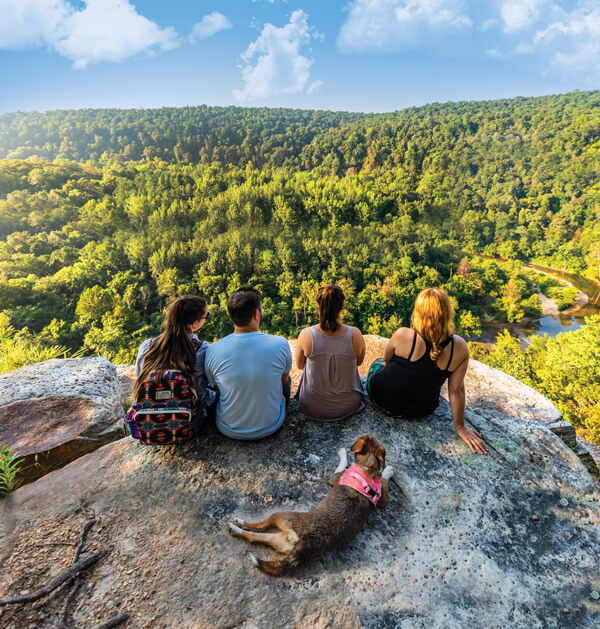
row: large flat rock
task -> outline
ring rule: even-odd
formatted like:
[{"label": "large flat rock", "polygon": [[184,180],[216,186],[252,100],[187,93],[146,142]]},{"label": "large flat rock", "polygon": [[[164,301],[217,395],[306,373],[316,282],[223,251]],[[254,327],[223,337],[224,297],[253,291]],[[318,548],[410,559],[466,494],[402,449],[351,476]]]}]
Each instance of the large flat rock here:
[{"label": "large flat rock", "polygon": [[[320,424],[301,419],[295,408],[280,433],[259,442],[234,442],[207,426],[200,441],[176,448],[141,447],[129,438],[116,441],[22,488],[0,503],[0,596],[33,589],[68,567],[74,549],[57,543],[74,543],[82,526],[93,513],[99,522],[89,535],[89,550],[107,548],[111,553],[84,578],[87,586],[79,595],[71,624],[89,627],[120,610],[132,613],[128,627],[222,629],[350,628],[436,629],[484,627],[539,629],[554,627],[596,629],[600,622],[600,603],[594,598],[600,587],[600,492],[581,461],[540,422],[485,410],[467,412],[468,421],[483,433],[491,446],[489,456],[474,455],[455,435],[448,405],[444,400],[434,415],[422,420],[391,420],[369,407],[344,423]],[[327,480],[337,464],[335,452],[365,432],[374,434],[387,448],[388,460],[398,471],[391,492],[388,511],[373,513],[363,532],[346,546],[304,565],[292,576],[272,579],[253,568],[248,560],[249,550],[265,557],[272,552],[228,536],[224,523],[233,516],[260,518],[275,510],[311,509],[328,491]],[[64,593],[36,611],[30,606],[7,608],[0,616],[0,625],[8,627],[51,627],[64,599]]]},{"label": "large flat rock", "polygon": [[69,461],[124,435],[120,420],[123,415],[123,407],[114,365],[104,358],[61,359],[56,359],[27,366],[18,370],[0,375],[0,444],[7,444],[15,455],[24,459],[22,466],[27,479],[41,475],[50,469]]},{"label": "large flat rock", "polygon": [[[510,375],[471,358],[465,379],[465,386],[468,406],[472,407],[499,411],[512,416],[533,418],[546,424],[550,424],[561,419],[562,415],[555,405],[542,394]],[[447,398],[447,389],[443,394]]]}]

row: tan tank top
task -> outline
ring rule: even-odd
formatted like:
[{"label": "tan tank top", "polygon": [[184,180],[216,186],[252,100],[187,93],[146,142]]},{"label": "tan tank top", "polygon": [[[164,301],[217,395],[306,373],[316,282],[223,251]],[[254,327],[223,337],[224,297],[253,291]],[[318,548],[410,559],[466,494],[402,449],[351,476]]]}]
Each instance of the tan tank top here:
[{"label": "tan tank top", "polygon": [[312,351],[306,362],[296,396],[299,402],[301,413],[307,418],[325,421],[333,421],[343,419],[361,410],[364,406],[362,389],[352,342],[352,329],[349,325],[340,336],[327,336],[312,326],[310,330],[312,341]]}]

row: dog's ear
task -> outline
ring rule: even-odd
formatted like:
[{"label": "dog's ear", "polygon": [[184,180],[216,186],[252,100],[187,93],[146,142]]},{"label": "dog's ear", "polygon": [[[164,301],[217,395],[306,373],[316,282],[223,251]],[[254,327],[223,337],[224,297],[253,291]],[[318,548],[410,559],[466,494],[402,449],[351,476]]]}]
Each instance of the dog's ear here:
[{"label": "dog's ear", "polygon": [[365,436],[360,436],[355,442],[352,446],[351,448],[351,452],[355,454],[360,454],[364,452],[366,448],[366,441]]},{"label": "dog's ear", "polygon": [[380,445],[379,445],[376,450],[375,452],[375,456],[380,463],[382,467],[385,467],[385,460],[386,452],[384,447]]}]

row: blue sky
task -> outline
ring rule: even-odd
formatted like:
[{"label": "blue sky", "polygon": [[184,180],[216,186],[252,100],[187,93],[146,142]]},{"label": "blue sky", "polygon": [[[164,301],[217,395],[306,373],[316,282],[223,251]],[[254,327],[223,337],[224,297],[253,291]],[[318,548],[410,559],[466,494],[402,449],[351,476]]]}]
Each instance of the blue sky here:
[{"label": "blue sky", "polygon": [[389,111],[432,102],[487,99],[547,94],[600,88],[600,0],[234,0],[0,0],[0,111],[95,107],[150,107],[206,104],[219,105],[277,106],[360,111]]}]

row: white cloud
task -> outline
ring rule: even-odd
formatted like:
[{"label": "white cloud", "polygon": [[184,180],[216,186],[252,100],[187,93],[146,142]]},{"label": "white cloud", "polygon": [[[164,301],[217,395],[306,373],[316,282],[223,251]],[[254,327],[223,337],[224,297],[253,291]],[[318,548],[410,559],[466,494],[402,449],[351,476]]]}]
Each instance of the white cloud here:
[{"label": "white cloud", "polygon": [[310,86],[308,88],[306,94],[311,94],[316,92],[321,88],[323,84],[323,80],[317,80],[313,82],[312,82]]},{"label": "white cloud", "polygon": [[203,17],[201,21],[195,24],[189,37],[190,41],[194,43],[198,40],[207,38],[222,30],[231,29],[232,25],[228,18],[220,12],[215,11]]},{"label": "white cloud", "polygon": [[566,10],[563,6],[567,4],[564,0],[504,0],[501,9],[505,33],[517,35],[519,39],[507,50],[513,55],[538,55],[546,59],[550,70],[580,74],[589,79],[600,77],[600,2],[596,0],[580,0],[573,6],[571,2]]},{"label": "white cloud", "polygon": [[[295,10],[291,15],[289,23],[281,27],[277,27],[269,23],[265,24],[258,38],[250,44],[241,57],[245,65],[242,67],[243,89],[233,91],[235,97],[241,101],[263,100],[278,95],[299,93],[304,91],[310,79],[310,70],[313,60],[301,54],[301,50],[308,45],[315,34],[308,23],[308,16],[303,10]],[[318,85],[312,89],[317,89]]]},{"label": "white cloud", "polygon": [[72,6],[62,0],[0,0],[0,49],[24,49],[48,45],[59,37],[63,30],[64,21],[72,11]]},{"label": "white cloud", "polygon": [[514,32],[528,28],[532,24],[540,18],[540,10],[547,1],[545,0],[504,0],[500,8],[501,17],[504,24],[504,30],[508,33]]},{"label": "white cloud", "polygon": [[596,78],[600,76],[600,6],[598,2],[590,2],[580,1],[572,12],[567,12],[555,5],[554,18],[546,27],[537,31],[534,36],[532,43],[534,47],[552,51],[552,61],[554,65],[572,71],[593,74]]},{"label": "white cloud", "polygon": [[503,53],[497,48],[490,48],[492,49],[487,49],[484,51],[487,56],[497,59],[505,59],[506,57],[505,53]]},{"label": "white cloud", "polygon": [[401,48],[414,43],[423,29],[445,30],[450,29],[462,29],[470,27],[472,23],[470,18],[463,10],[463,0],[352,0],[348,8],[348,16],[341,29],[337,41],[339,48],[344,51],[385,50]]},{"label": "white cloud", "polygon": [[0,48],[28,48],[46,46],[73,61],[74,68],[85,68],[88,64],[106,61],[118,61],[138,53],[171,49],[178,46],[178,39],[173,27],[162,28],[138,13],[128,0],[84,0],[85,7],[78,11],[66,0],[0,0],[0,13],[2,17],[0,24]]}]

